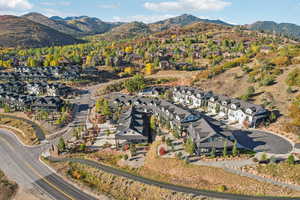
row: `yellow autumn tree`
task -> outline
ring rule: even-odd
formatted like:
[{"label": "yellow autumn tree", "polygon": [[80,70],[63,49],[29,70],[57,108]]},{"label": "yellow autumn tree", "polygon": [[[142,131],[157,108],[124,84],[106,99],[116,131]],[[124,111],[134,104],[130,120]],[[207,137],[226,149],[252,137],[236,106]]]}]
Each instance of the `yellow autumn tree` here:
[{"label": "yellow autumn tree", "polygon": [[93,57],[91,56],[87,56],[86,59],[85,65],[88,66],[92,65],[92,61]]},{"label": "yellow autumn tree", "polygon": [[127,67],[124,69],[124,73],[129,74],[133,74],[134,72],[134,68],[132,67]]},{"label": "yellow autumn tree", "polygon": [[133,51],[133,50],[132,46],[129,46],[125,48],[125,52],[128,53],[132,53]]},{"label": "yellow autumn tree", "polygon": [[58,60],[53,60],[50,62],[50,66],[58,66],[59,65]]},{"label": "yellow autumn tree", "polygon": [[145,73],[146,75],[150,75],[154,73],[154,68],[152,64],[151,63],[147,63],[149,64],[146,64],[145,69]]},{"label": "yellow autumn tree", "polygon": [[34,67],[36,67],[37,63],[37,62],[34,58],[30,57],[29,57],[27,61],[27,66]]}]

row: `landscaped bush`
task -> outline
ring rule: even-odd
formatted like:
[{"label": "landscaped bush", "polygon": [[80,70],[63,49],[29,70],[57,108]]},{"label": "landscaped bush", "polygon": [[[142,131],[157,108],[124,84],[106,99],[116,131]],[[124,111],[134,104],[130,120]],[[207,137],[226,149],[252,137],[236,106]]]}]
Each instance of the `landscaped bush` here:
[{"label": "landscaped bush", "polygon": [[220,185],[222,186],[219,186],[218,191],[221,192],[225,192],[227,189],[228,188],[224,185]]},{"label": "landscaped bush", "polygon": [[181,160],[183,155],[182,152],[178,152],[176,155],[176,158],[180,160]]},{"label": "landscaped bush", "polygon": [[167,154],[167,152],[164,147],[161,147],[159,150],[159,155],[162,156],[166,154]]},{"label": "landscaped bush", "polygon": [[273,76],[267,75],[269,76],[264,77],[260,82],[260,85],[263,86],[269,86],[275,83],[275,80]]},{"label": "landscaped bush", "polygon": [[289,155],[287,161],[288,164],[293,165],[295,164],[295,157],[293,155]]}]

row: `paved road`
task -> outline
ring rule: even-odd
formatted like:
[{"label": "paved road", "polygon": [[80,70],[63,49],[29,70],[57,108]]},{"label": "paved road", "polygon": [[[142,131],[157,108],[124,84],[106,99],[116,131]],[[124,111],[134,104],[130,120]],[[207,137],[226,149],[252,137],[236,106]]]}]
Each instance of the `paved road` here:
[{"label": "paved road", "polygon": [[[56,144],[58,139],[56,139],[43,143],[45,139],[42,134],[37,135],[43,144],[33,147],[24,147],[17,139],[15,135],[3,129],[0,129],[0,167],[6,174],[17,182],[21,186],[26,189],[37,189],[43,192],[52,199],[61,200],[94,200],[95,198],[83,192],[79,189],[71,185],[58,176],[41,162],[39,160],[40,154],[47,149],[53,144]],[[71,137],[71,127],[80,123],[84,123],[86,119],[89,107],[95,103],[91,96],[99,85],[88,88],[85,94],[82,95],[81,98],[75,101],[78,105],[78,109],[74,121],[69,125],[69,129],[66,129],[66,133],[63,138],[67,139]]]},{"label": "paved road", "polygon": [[19,184],[28,189],[36,187],[40,188],[53,198],[59,200],[92,200],[97,199],[89,195],[82,192],[78,189],[66,182],[47,167],[39,161],[38,154],[35,153],[33,149],[27,148],[22,146],[16,139],[13,135],[3,130],[0,130],[0,167],[4,170],[7,175],[15,180]]},{"label": "paved road", "polygon": [[286,154],[290,153],[293,149],[293,147],[291,143],[285,139],[279,136],[267,132],[254,130],[247,131],[243,131],[237,130],[239,131],[233,131],[233,134],[237,140],[241,145],[245,147],[253,150],[257,152],[264,152],[274,154]]},{"label": "paved road", "polygon": [[75,162],[87,165],[97,169],[99,169],[112,174],[119,176],[125,177],[132,180],[140,182],[145,184],[152,185],[162,188],[175,191],[178,192],[188,193],[201,196],[207,196],[215,198],[228,199],[249,200],[278,200],[282,199],[295,200],[300,200],[300,198],[277,197],[263,197],[251,196],[241,195],[231,194],[225,193],[215,192],[204,190],[195,189],[171,184],[157,181],[138,176],[129,173],[118,169],[103,165],[100,164],[96,162],[90,160],[86,160],[77,158],[59,159],[54,158],[50,158],[50,160],[55,161],[59,161],[63,162],[68,161]]},{"label": "paved road", "polygon": [[204,115],[200,112],[196,112],[196,114],[198,114],[204,117],[212,123],[216,125],[218,127],[224,127],[219,131],[225,133],[223,134],[227,135],[226,132],[230,132],[235,138],[239,144],[240,144],[244,147],[252,150],[256,152],[263,152],[273,154],[286,154],[290,153],[293,149],[293,147],[291,143],[287,140],[285,138],[281,137],[269,132],[250,129],[248,130],[242,130],[231,127],[228,127],[224,122],[220,121],[218,121],[208,116]]},{"label": "paved road", "polygon": [[[4,130],[0,130],[0,168],[3,169],[6,174],[16,180],[21,185],[27,188],[37,187],[48,194],[54,199],[61,200],[78,200],[92,200],[96,198],[84,193],[66,182],[39,161],[39,157],[41,153],[52,145],[57,143],[58,138],[48,142],[50,144],[45,144],[30,148],[24,147],[17,141],[14,135]],[[266,197],[251,197],[220,193],[213,192],[209,191],[192,189],[155,181],[132,175],[122,171],[97,164],[96,162],[77,160],[77,162],[81,162],[114,174],[125,177],[148,184],[180,192],[191,193],[197,195],[201,195],[219,198],[240,199],[278,199],[280,198]],[[70,139],[71,127],[85,122],[89,107],[94,104],[94,100],[91,98],[91,94],[95,92],[99,85],[88,88],[87,93],[83,94],[80,99],[77,100],[78,110],[74,122],[69,125],[69,128],[64,136],[65,139]],[[286,200],[290,198],[282,198]]]}]

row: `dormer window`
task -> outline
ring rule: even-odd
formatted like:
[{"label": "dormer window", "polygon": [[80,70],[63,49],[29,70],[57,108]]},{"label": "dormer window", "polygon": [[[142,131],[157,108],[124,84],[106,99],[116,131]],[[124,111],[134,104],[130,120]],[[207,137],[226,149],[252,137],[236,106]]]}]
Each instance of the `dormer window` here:
[{"label": "dormer window", "polygon": [[253,112],[249,107],[246,111],[246,113],[250,114],[250,116]]}]

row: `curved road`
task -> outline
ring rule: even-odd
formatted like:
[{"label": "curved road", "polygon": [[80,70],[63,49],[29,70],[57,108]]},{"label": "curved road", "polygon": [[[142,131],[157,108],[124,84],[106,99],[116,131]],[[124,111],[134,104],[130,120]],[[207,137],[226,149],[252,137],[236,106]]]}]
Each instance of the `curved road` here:
[{"label": "curved road", "polygon": [[[94,200],[96,198],[85,193],[65,181],[49,168],[39,161],[39,157],[42,152],[49,148],[52,144],[56,144],[57,139],[50,141],[49,144],[45,144],[34,147],[24,147],[17,139],[14,135],[4,129],[0,129],[0,168],[10,177],[16,180],[21,185],[28,189],[36,187],[45,192],[54,199],[61,200]],[[116,175],[126,177],[133,180],[171,190],[199,195],[208,196],[217,198],[249,200],[258,199],[264,200],[283,199],[300,199],[300,198],[256,197],[244,196],[214,192],[183,187],[156,181],[133,175],[129,173],[120,170],[105,166],[95,162],[86,160],[74,159],[69,161],[79,162]],[[82,95],[78,102],[73,102],[79,104],[78,109],[74,122],[69,125],[69,128],[78,123],[85,122],[87,114],[87,108],[95,102],[91,99],[91,95],[100,85],[89,88],[87,93]],[[70,131],[66,131],[65,138],[68,139]]]},{"label": "curved road", "polygon": [[[16,181],[19,185],[28,190],[37,189],[47,194],[50,198],[58,200],[96,200],[96,198],[83,192],[79,189],[70,184],[64,180],[40,161],[39,158],[42,152],[49,148],[52,144],[56,144],[58,139],[47,142],[42,142],[46,140],[41,131],[38,136],[42,143],[41,145],[30,147],[26,147],[21,144],[14,134],[4,129],[0,129],[0,167],[8,176]],[[80,99],[73,102],[79,105],[74,121],[68,126],[69,128],[64,135],[65,139],[69,138],[71,134],[70,133],[71,127],[75,125],[79,122],[85,122],[89,105],[93,105],[93,100],[91,99],[91,95],[99,85],[97,86],[90,87],[87,93],[83,94]]]},{"label": "curved road", "polygon": [[277,197],[264,197],[250,196],[234,194],[216,192],[204,190],[190,188],[171,184],[157,181],[153,180],[147,178],[134,175],[124,171],[95,162],[94,161],[77,158],[68,158],[64,159],[48,158],[52,161],[63,162],[75,162],[87,165],[92,167],[118,176],[122,176],[132,180],[140,182],[145,184],[152,185],[162,188],[175,191],[178,192],[188,193],[201,196],[206,196],[216,198],[227,199],[250,200],[276,200],[285,199],[289,200],[293,199],[294,200],[300,200],[300,198]]},{"label": "curved road", "polygon": [[13,135],[8,132],[4,130],[0,130],[0,166],[5,172],[8,176],[13,178],[14,180],[27,189],[37,187],[45,192],[54,199],[61,200],[95,200],[95,198],[81,191],[68,183],[39,161],[39,156],[34,149],[27,148],[22,146],[16,139]]}]

